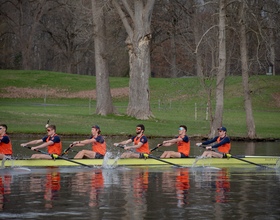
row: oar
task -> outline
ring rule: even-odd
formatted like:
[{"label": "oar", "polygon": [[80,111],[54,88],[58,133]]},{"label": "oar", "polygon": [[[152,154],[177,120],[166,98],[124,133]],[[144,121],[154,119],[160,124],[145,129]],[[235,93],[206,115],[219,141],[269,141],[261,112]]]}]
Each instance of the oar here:
[{"label": "oar", "polygon": [[161,146],[163,145],[161,144],[157,145],[159,146],[154,147],[151,151],[152,152],[156,150]]},{"label": "oar", "polygon": [[[183,166],[176,164],[172,163],[168,161],[163,160],[159,158],[153,156],[149,154],[144,153],[143,156],[146,158],[151,158],[162,162],[165,163],[178,167],[182,168]],[[118,145],[116,146],[124,149],[124,145],[119,145],[121,144]],[[131,149],[130,151],[132,152]]]},{"label": "oar", "polygon": [[232,155],[230,154],[226,154],[227,158],[233,158],[247,163],[257,166],[268,169],[274,169],[274,168],[259,164],[246,160]]},{"label": "oar", "polygon": [[[61,159],[74,163],[84,166],[91,168],[94,166],[87,165],[73,160],[60,156],[56,154],[50,154],[47,152],[37,149],[36,149],[33,151],[39,152],[43,154],[51,156],[53,159]],[[24,147],[29,149],[32,150],[30,146],[24,146]]]},{"label": "oar", "polygon": [[[259,164],[243,159],[236,156],[231,155],[231,154],[228,153],[226,154],[227,158],[232,158],[248,163],[253,165],[258,166],[263,168],[274,169],[274,168]],[[202,145],[198,146],[201,147],[206,148],[206,146]],[[223,154],[223,153],[216,151],[215,152],[222,154]]]},{"label": "oar", "polygon": [[147,154],[143,153],[145,154],[143,154],[145,158],[151,158],[162,162],[165,163],[178,167],[182,168],[183,166],[169,162],[170,161],[163,160],[154,156]]},{"label": "oar", "polygon": [[62,156],[68,153],[68,151],[75,145],[71,144],[70,145],[67,149],[65,149],[61,155]]},{"label": "oar", "polygon": [[50,119],[48,119],[46,124],[45,126],[46,128],[50,125],[49,124]]}]

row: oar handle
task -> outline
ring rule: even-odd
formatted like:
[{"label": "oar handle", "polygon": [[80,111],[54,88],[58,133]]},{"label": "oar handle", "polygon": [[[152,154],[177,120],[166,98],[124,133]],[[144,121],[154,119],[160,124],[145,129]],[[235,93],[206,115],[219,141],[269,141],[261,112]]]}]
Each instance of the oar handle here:
[{"label": "oar handle", "polygon": [[[27,148],[31,150],[32,150],[32,147],[26,145],[22,147]],[[39,151],[36,149],[34,150],[32,151]]]},{"label": "oar handle", "polygon": [[118,143],[117,147],[124,149],[126,146],[127,145],[119,144]]},{"label": "oar handle", "polygon": [[47,128],[49,125],[50,119],[48,119],[46,124],[45,127]]},{"label": "oar handle", "polygon": [[62,156],[68,153],[68,151],[74,146],[73,142],[71,145],[70,143],[70,146],[66,149],[64,151],[61,155]]},{"label": "oar handle", "polygon": [[159,145],[155,147],[150,151],[152,152],[156,150],[163,145],[162,143],[161,144],[157,144]]},{"label": "oar handle", "polygon": [[[207,150],[211,150],[209,149],[207,149],[205,148],[211,145],[204,145],[200,144],[202,145],[196,145],[199,147],[203,148]],[[215,151],[216,148],[212,148],[210,149]]]},{"label": "oar handle", "polygon": [[31,147],[26,145],[22,146],[22,147],[26,148],[31,149]]}]

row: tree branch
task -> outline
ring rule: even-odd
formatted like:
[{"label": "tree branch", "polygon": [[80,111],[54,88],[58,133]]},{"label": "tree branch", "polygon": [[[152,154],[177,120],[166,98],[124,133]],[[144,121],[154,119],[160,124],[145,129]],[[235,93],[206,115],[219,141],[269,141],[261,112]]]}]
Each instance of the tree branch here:
[{"label": "tree branch", "polygon": [[127,32],[127,33],[131,40],[133,39],[133,30],[130,24],[129,23],[127,18],[125,14],[121,8],[118,2],[116,1],[118,0],[113,0],[113,4],[115,8],[116,8],[119,15]]},{"label": "tree branch", "polygon": [[194,53],[197,53],[198,48],[201,42],[204,37],[212,28],[217,27],[219,26],[215,25],[211,27],[202,35],[202,36],[197,45]]},{"label": "tree branch", "polygon": [[135,17],[134,19],[134,14],[130,6],[127,2],[127,0],[122,0],[123,3],[125,8],[127,11],[127,12],[131,18],[134,24],[135,20],[134,22]]}]

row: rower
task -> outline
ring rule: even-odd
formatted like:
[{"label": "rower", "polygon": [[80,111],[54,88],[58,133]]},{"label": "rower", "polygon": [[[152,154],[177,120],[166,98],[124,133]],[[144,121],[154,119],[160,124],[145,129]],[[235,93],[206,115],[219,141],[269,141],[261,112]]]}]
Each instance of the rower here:
[{"label": "rower", "polygon": [[48,134],[41,139],[31,141],[26,143],[22,143],[21,145],[22,147],[26,147],[29,145],[38,145],[33,147],[32,146],[31,150],[40,152],[38,150],[42,148],[47,148],[48,150],[48,154],[34,154],[30,157],[33,159],[53,159],[51,155],[61,155],[62,147],[62,143],[59,136],[56,133],[56,126],[54,125],[47,125],[46,127],[47,133]]},{"label": "rower", "polygon": [[[150,153],[148,141],[147,137],[144,135],[145,127],[143,124],[138,124],[136,127],[136,135],[129,139],[121,142],[119,143],[114,143],[114,147],[115,146],[125,145],[133,142],[133,145],[125,146],[124,147],[125,150],[127,150],[127,152],[124,152],[121,156],[121,158],[144,158],[144,155]],[[132,151],[134,150],[135,152]]]},{"label": "rower", "polygon": [[[227,135],[227,130],[226,128],[222,126],[217,129],[219,133],[218,136],[214,137],[213,139],[200,143],[196,143],[197,146],[206,145],[205,149],[206,149],[200,157],[203,158],[209,157],[222,158],[227,158],[227,154],[229,154],[231,149],[231,146],[230,139]],[[215,142],[217,143],[211,146],[209,144],[213,143]],[[216,152],[212,149],[215,149],[216,147],[218,151]]]},{"label": "rower", "polygon": [[87,150],[85,149],[80,151],[75,155],[74,159],[103,159],[106,153],[106,143],[104,138],[101,134],[101,130],[99,126],[97,125],[93,125],[91,129],[91,134],[92,132],[91,138],[80,141],[74,141],[69,147],[71,148],[75,146],[81,147],[82,146],[86,146],[84,145],[91,144],[92,146],[92,150]]},{"label": "rower", "polygon": [[7,125],[5,124],[0,124],[0,160],[6,159],[10,159],[12,155],[12,144],[10,139],[8,135],[6,134],[7,130]]},{"label": "rower", "polygon": [[176,151],[164,151],[164,153],[159,157],[162,158],[185,158],[189,157],[190,149],[190,141],[187,135],[186,134],[187,130],[187,126],[183,125],[180,125],[178,130],[179,134],[176,138],[164,141],[163,142],[162,144],[158,144],[158,148],[160,146],[170,146],[176,144],[177,144],[178,149],[176,153]]}]

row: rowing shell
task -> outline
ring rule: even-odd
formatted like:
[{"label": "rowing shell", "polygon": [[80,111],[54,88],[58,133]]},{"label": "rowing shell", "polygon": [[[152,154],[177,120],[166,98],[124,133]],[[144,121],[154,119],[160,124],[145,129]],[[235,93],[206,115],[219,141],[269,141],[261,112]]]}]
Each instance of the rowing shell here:
[{"label": "rowing shell", "polygon": [[[203,166],[228,167],[246,167],[250,166],[250,164],[235,158],[205,158],[197,160],[198,159],[194,158],[178,158],[162,159],[162,160],[175,164],[182,166],[189,167],[193,166],[195,163],[195,166]],[[102,166],[106,165],[125,166],[160,166],[164,165],[166,166],[170,166],[170,164],[157,160],[151,158],[143,159],[130,158],[128,159],[111,159],[107,160],[99,159],[75,159],[71,160],[91,166]],[[18,160],[9,160],[3,161],[3,167],[17,167],[21,166],[28,167],[49,167],[72,166],[79,166],[79,164],[71,162],[66,160],[58,159],[54,160],[40,159],[22,159]],[[268,166],[275,166],[279,161],[279,157],[275,156],[239,156],[242,158],[253,163]]]}]

